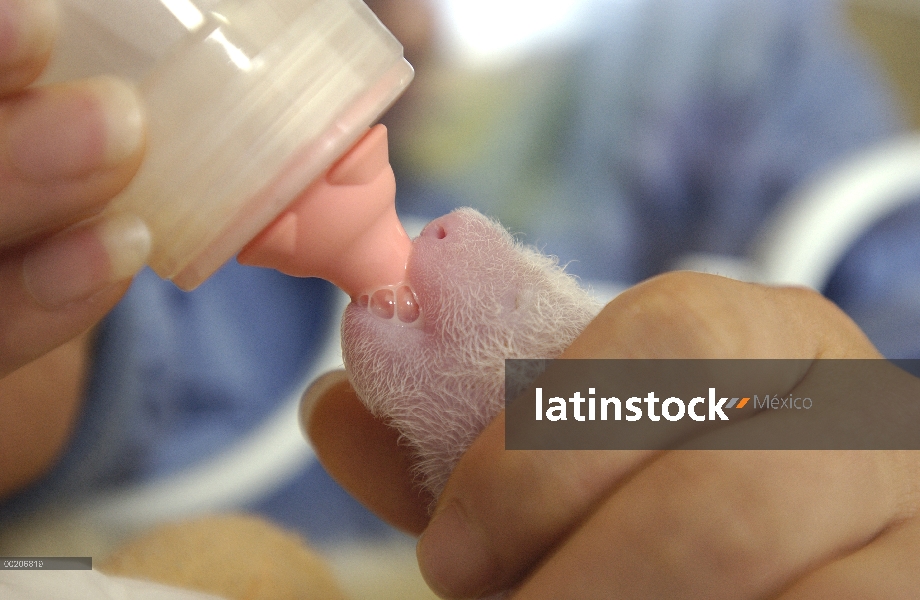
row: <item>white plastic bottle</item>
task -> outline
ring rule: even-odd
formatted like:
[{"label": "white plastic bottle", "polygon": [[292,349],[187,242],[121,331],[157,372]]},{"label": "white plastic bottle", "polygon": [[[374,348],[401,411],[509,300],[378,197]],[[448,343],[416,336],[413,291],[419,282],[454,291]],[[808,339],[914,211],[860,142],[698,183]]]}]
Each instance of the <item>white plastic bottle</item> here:
[{"label": "white plastic bottle", "polygon": [[404,90],[414,75],[399,43],[360,0],[62,0],[62,33],[45,78],[48,82],[110,73],[136,81],[144,99],[148,118],[148,150],[138,175],[106,210],[140,216],[151,231],[153,244],[149,265],[160,275],[187,290],[196,287],[261,231],[316,178],[355,143]]}]

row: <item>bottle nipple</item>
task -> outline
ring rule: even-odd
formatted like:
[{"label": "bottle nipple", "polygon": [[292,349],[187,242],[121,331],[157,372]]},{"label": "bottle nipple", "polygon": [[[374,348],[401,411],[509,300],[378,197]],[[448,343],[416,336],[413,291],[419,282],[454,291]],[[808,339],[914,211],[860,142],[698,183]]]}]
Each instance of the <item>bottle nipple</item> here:
[{"label": "bottle nipple", "polygon": [[273,268],[290,275],[305,277],[314,276],[330,281],[355,299],[386,287],[404,283],[406,266],[411,249],[411,242],[395,212],[395,178],[389,162],[386,128],[377,124],[322,176],[307,188],[283,213],[240,252],[237,260],[243,264]]}]

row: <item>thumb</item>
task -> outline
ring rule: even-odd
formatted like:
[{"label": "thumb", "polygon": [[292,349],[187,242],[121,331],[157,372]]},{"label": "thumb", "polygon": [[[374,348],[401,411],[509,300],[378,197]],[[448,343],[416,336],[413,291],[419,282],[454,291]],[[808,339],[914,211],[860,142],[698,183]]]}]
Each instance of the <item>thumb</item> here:
[{"label": "thumb", "polygon": [[412,458],[411,450],[399,442],[399,433],[385,422],[373,416],[363,405],[349,382],[344,371],[338,370],[321,375],[308,389],[302,399],[300,415],[302,426],[320,461],[332,477],[360,502],[390,524],[416,536],[428,525],[428,508],[433,501],[417,486],[411,470]]}]

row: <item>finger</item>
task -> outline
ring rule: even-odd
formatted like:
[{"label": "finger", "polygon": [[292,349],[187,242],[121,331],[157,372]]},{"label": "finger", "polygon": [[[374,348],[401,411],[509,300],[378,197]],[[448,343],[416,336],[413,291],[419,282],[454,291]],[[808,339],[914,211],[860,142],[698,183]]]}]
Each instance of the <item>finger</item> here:
[{"label": "finger", "polygon": [[144,141],[145,127],[140,100],[132,86],[112,78],[103,77],[90,80],[31,89],[0,102],[0,247],[20,243],[31,236],[68,225],[95,213],[127,184],[139,165]]},{"label": "finger", "polygon": [[593,322],[559,358],[676,358],[680,359],[759,358],[814,358],[828,356],[851,359],[853,345],[861,349],[861,357],[879,356],[859,328],[836,306],[816,292],[804,288],[774,287],[745,283],[718,276],[687,272],[672,272],[652,278],[625,291],[608,304]]},{"label": "finger", "polygon": [[667,454],[644,470],[605,503],[516,592],[514,598],[599,598],[604,597],[733,599],[762,598],[774,595],[795,578],[831,558],[866,544],[892,522],[905,517],[910,510],[899,487],[890,485],[904,475],[886,453],[849,451],[844,462],[839,452],[679,452]]},{"label": "finger", "polygon": [[504,417],[502,413],[474,442],[456,467],[439,502],[431,523],[418,542],[418,557],[422,573],[430,587],[443,597],[478,597],[507,588],[524,576],[537,559],[551,548],[620,480],[639,465],[652,458],[652,453],[640,451],[570,451],[504,452]]},{"label": "finger", "polygon": [[150,250],[150,234],[142,222],[134,217],[120,216],[101,219],[66,230],[41,242],[5,255],[0,261],[0,306],[4,307],[0,315],[0,377],[35,359],[94,325],[111,309],[126,289],[126,281],[144,265]]},{"label": "finger", "polygon": [[50,470],[65,450],[80,416],[91,355],[92,337],[91,331],[62,345],[39,359],[33,361],[0,380],[0,501],[33,484]]},{"label": "finger", "polygon": [[[916,452],[685,452],[668,453],[636,475],[612,496],[571,536],[519,591],[519,598],[566,598],[563,590],[572,586],[587,597],[603,597],[604,590],[632,598],[684,597],[689,598],[770,598],[797,578],[834,558],[862,546],[892,524],[914,513],[917,507]],[[738,436],[738,428],[751,430],[741,436],[756,439],[758,424],[776,434],[775,424],[756,418],[714,433],[710,437]],[[577,574],[568,570],[589,548],[605,555],[615,566],[581,563]],[[903,375],[890,391],[893,396],[916,397],[917,380]],[[822,378],[812,370],[795,390],[816,389],[814,380]],[[873,396],[872,391],[857,390],[857,397]],[[563,587],[557,578],[570,572]]]},{"label": "finger", "polygon": [[52,49],[57,28],[57,14],[53,0],[0,0],[0,96],[24,88],[38,77],[48,60]]},{"label": "finger", "polygon": [[322,376],[306,392],[301,407],[301,422],[321,462],[333,478],[357,499],[382,518],[401,530],[418,535],[428,522],[428,507],[433,500],[422,493],[411,473],[412,456],[408,448],[400,444],[398,432],[373,416],[367,411],[348,382],[344,371],[335,371]]},{"label": "finger", "polygon": [[[609,493],[635,470],[653,458],[653,452],[569,452],[525,451],[505,452],[503,418],[489,425],[458,463],[439,501],[433,520],[419,542],[420,567],[429,584],[443,595],[462,597],[503,589],[517,582]],[[834,307],[812,292],[745,284],[717,277],[683,273],[659,277],[628,291],[609,304],[597,318],[561,357],[566,358],[750,358],[787,357],[810,358],[850,353],[849,343],[856,339],[867,355],[876,356],[870,342]]]},{"label": "finger", "polygon": [[920,521],[915,517],[888,530],[866,547],[831,563],[810,574],[779,596],[777,600],[911,600],[917,597],[917,592],[920,588],[920,555],[917,551],[920,546]]}]

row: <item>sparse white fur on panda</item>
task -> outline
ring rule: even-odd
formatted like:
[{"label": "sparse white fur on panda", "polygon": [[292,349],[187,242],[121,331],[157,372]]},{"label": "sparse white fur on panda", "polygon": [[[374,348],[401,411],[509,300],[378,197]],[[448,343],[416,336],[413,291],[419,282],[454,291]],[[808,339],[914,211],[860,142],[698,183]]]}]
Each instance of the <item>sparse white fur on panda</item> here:
[{"label": "sparse white fur on panda", "polygon": [[514,358],[556,358],[600,311],[601,304],[558,265],[556,260],[515,241],[501,225],[471,209],[461,209],[429,223],[414,243],[406,277],[422,310],[422,321],[412,326],[401,326],[376,318],[367,307],[352,303],[345,312],[342,333],[345,367],[359,396],[374,415],[388,419],[417,453],[417,469],[424,487],[437,498],[457,460],[482,430],[504,407],[504,360]]}]

